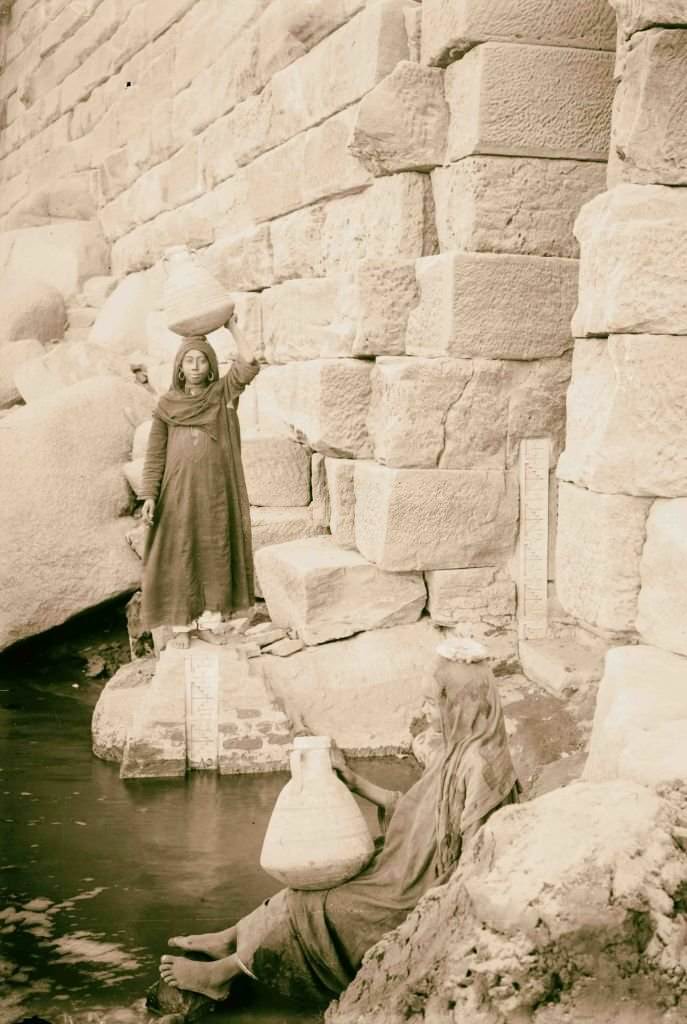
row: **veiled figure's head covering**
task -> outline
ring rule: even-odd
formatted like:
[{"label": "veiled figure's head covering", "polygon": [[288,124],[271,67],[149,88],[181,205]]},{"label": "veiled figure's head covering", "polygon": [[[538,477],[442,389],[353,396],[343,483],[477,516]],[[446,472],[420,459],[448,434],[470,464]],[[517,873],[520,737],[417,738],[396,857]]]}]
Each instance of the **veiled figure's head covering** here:
[{"label": "veiled figure's head covering", "polygon": [[[220,381],[217,356],[214,349],[204,336],[190,336],[183,338],[175,356],[171,386],[168,392],[161,397],[153,414],[170,426],[189,426],[204,430],[213,440],[217,439],[216,423],[221,407],[222,385]],[[197,395],[186,394],[185,383],[179,375],[184,356],[191,351],[201,351],[208,360],[213,377],[213,381]]]},{"label": "veiled figure's head covering", "polygon": [[432,677],[441,720],[443,746],[436,814],[437,864],[439,874],[449,868],[460,856],[462,834],[505,800],[518,782],[510,755],[501,703],[493,674],[486,660],[486,650],[481,654],[473,640],[464,651],[458,644],[452,648],[441,647],[432,667]]}]

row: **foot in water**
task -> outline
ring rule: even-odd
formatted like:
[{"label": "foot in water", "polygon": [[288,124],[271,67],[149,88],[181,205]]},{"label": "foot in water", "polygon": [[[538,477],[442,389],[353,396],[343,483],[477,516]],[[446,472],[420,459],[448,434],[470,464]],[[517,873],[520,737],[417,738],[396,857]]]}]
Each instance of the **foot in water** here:
[{"label": "foot in water", "polygon": [[221,1001],[227,998],[233,977],[242,972],[234,962],[234,957],[228,957],[213,963],[204,963],[181,957],[165,955],[161,959],[159,973],[164,982],[177,989],[203,994],[216,1001]]},{"label": "foot in water", "polygon": [[181,949],[187,952],[202,953],[214,960],[221,960],[236,951],[236,926],[220,932],[182,936],[175,936],[169,939],[168,943],[171,947]]}]

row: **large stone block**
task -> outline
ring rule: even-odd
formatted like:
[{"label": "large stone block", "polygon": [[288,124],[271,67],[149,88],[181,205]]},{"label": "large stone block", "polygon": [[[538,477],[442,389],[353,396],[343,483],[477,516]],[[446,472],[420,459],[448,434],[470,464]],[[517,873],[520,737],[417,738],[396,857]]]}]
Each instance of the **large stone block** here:
[{"label": "large stone block", "polygon": [[517,483],[513,474],[492,470],[398,470],[360,461],[355,470],[355,532],[357,549],[369,560],[388,571],[402,571],[459,568],[499,564],[512,554],[518,518]]},{"label": "large stone block", "polygon": [[419,573],[387,573],[366,561],[359,553],[340,548],[331,537],[318,537],[261,549],[256,556],[256,568],[271,619],[277,626],[295,630],[307,645],[323,643],[366,630],[388,627],[416,621],[422,613],[427,598],[424,582]]},{"label": "large stone block", "polygon": [[329,527],[334,541],[342,548],[355,549],[355,496],[354,479],[356,462],[354,460],[326,457],[325,467],[330,506]]},{"label": "large stone block", "polygon": [[657,500],[652,506],[647,522],[646,542],[643,551],[640,565],[641,587],[638,604],[637,629],[644,643],[667,649],[679,654],[687,655],[687,590],[684,585],[687,574],[687,498],[675,500]]},{"label": "large stone block", "polygon": [[561,357],[511,365],[512,381],[509,393],[507,466],[514,465],[518,458],[521,439],[537,437],[548,437],[551,442],[551,464],[555,465],[564,446],[566,433],[566,399],[570,382],[572,361],[570,352]]},{"label": "large stone block", "polygon": [[358,356],[403,354],[409,311],[416,306],[419,300],[414,261],[386,260],[365,258],[357,263],[354,284],[355,314],[357,318],[357,327],[352,354]]},{"label": "large stone block", "polygon": [[640,334],[613,336],[607,340],[588,339],[577,342],[574,350],[572,383],[568,395],[568,414],[566,447],[559,464],[559,477],[597,491],[645,496],[681,497],[687,495],[687,347],[682,337]]},{"label": "large stone block", "polygon": [[407,354],[433,356],[476,357],[529,360],[560,355],[571,347],[570,319],[576,303],[578,264],[573,260],[527,256],[449,253],[418,260],[415,265],[421,300],[409,316],[406,343]]},{"label": "large stone block", "polygon": [[465,627],[470,626],[503,627],[512,623],[515,613],[515,583],[496,567],[480,567],[463,569],[433,570],[426,573],[429,601],[428,608],[432,620],[439,625]]},{"label": "large stone block", "polygon": [[59,624],[79,612],[139,587],[141,564],[124,539],[134,522],[126,515],[132,499],[120,466],[128,459],[135,424],[150,416],[153,400],[144,389],[112,378],[100,378],[79,383],[35,405],[11,412],[0,434],[0,458],[11,487],[5,489],[0,515],[0,533],[5,584],[0,595],[0,648]]},{"label": "large stone block", "polygon": [[44,354],[44,348],[40,341],[33,339],[21,339],[0,345],[0,410],[9,408],[22,401],[22,396],[15,383],[15,374],[23,364],[37,359]]},{"label": "large stone block", "polygon": [[156,269],[128,275],[119,283],[107,298],[99,311],[89,335],[89,342],[115,352],[127,353],[145,348],[147,331],[147,320],[150,313],[158,309],[162,300],[162,276]]},{"label": "large stone block", "polygon": [[286,438],[263,436],[259,434],[243,435],[241,446],[241,454],[250,504],[254,506],[283,507],[294,507],[307,506],[311,500],[310,477],[310,453],[305,447]]},{"label": "large stone block", "polygon": [[488,153],[606,161],[608,152],[613,91],[613,54],[580,49],[493,43],[484,43],[446,70],[446,95],[450,109],[447,158],[450,162],[475,153]]},{"label": "large stone block", "polygon": [[573,321],[573,331],[576,337],[630,333],[665,334],[687,334],[687,292],[684,287],[684,268],[687,263],[687,193],[680,189],[658,186],[643,186],[623,184],[594,199],[583,208],[577,220],[575,230],[581,246],[579,305]]},{"label": "large stone block", "polygon": [[248,291],[267,288],[275,282],[270,231],[270,226],[261,225],[236,235],[219,238],[203,255],[203,263],[229,291]]},{"label": "large stone block", "polygon": [[604,675],[599,688],[588,759],[584,771],[585,779],[595,782],[618,778],[628,778],[651,786],[684,778],[687,771],[687,747],[683,741],[687,726],[687,659],[655,647],[639,645],[612,648],[607,654]]},{"label": "large stone block", "polygon": [[278,363],[353,355],[355,328],[352,288],[350,279],[339,276],[334,278],[317,278],[288,281],[262,292],[261,298],[263,343],[266,357],[271,363]]},{"label": "large stone block", "polygon": [[455,60],[478,43],[489,41],[511,41],[612,51],[615,47],[616,33],[615,19],[605,0],[502,0],[424,0],[422,11],[422,62],[431,65],[443,65]]},{"label": "large stone block", "polygon": [[428,618],[415,623],[365,632],[350,638],[306,649],[287,658],[263,658],[266,683],[283,702],[293,721],[303,720],[310,730],[333,736],[342,748],[360,753],[389,753],[410,749],[411,739],[410,726],[422,703],[426,669],[439,639]]},{"label": "large stone block", "polygon": [[280,545],[298,539],[315,537],[326,532],[325,528],[315,524],[311,508],[279,508],[251,507],[252,540],[254,552],[271,545]]},{"label": "large stone block", "polygon": [[48,226],[18,229],[3,233],[0,237],[0,268],[3,274],[29,278],[37,278],[61,292],[66,301],[73,299],[81,290],[84,281],[91,276],[109,274],[109,249],[96,222],[82,221],[66,221]]},{"label": "large stone block", "polygon": [[4,276],[0,290],[0,307],[3,311],[4,323],[2,333],[3,338],[9,341],[31,338],[47,342],[58,340],[64,336],[67,314],[63,296],[56,288],[31,275],[20,275],[12,273]]},{"label": "large stone block", "polygon": [[372,367],[368,361],[353,359],[323,359],[295,363],[263,370],[255,382],[258,398],[258,424],[261,431],[291,436],[323,454],[351,458],[365,457],[369,453],[370,445],[366,423],[371,391],[370,376]]},{"label": "large stone block", "polygon": [[637,32],[657,26],[673,26],[681,28],[687,25],[687,0],[610,0],[611,7],[615,10],[618,26],[622,36],[628,37]]},{"label": "large stone block", "polygon": [[439,69],[425,68],[411,61],[401,60],[391,73],[364,97],[360,103],[349,147],[350,151],[375,175],[392,174],[401,171],[428,170],[442,163],[446,148],[449,114],[444,94],[443,74]]},{"label": "large stone block", "polygon": [[620,495],[596,493],[561,480],[559,487],[556,559],[556,586],[558,599],[566,611],[591,626],[616,633],[630,632],[635,628],[640,580],[640,560],[646,534],[646,523],[651,505],[651,499]]},{"label": "large stone block", "polygon": [[96,377],[117,376],[124,378],[128,377],[133,384],[133,378],[125,360],[114,358],[108,353],[89,343],[76,341],[63,343],[53,347],[47,352],[41,352],[38,358],[23,363],[15,372],[15,383],[24,401],[29,404],[50,397],[59,391],[81,381]]},{"label": "large stone block", "polygon": [[403,260],[436,253],[438,249],[430,180],[426,174],[408,172],[377,178],[364,192],[329,200],[323,207],[324,218],[321,231],[321,251],[324,273],[331,274],[355,271],[358,260],[365,258]]},{"label": "large stone block", "polygon": [[322,245],[322,229],[324,218],[324,208],[320,205],[314,205],[294,212],[271,222],[269,227],[271,239],[274,277],[276,283],[294,278],[309,278],[323,276]]},{"label": "large stone block", "polygon": [[643,32],[631,41],[623,66],[622,77],[617,90],[613,113],[610,180],[646,184],[687,185],[687,30],[654,29]]},{"label": "large stone block", "polygon": [[370,183],[371,176],[364,166],[347,149],[348,140],[355,120],[357,109],[354,105],[328,119],[322,125],[309,129],[251,162],[244,170],[247,185],[249,210],[256,222],[269,220],[310,204],[326,197],[338,195],[361,188]]},{"label": "large stone block", "polygon": [[230,116],[235,137],[234,151],[239,164],[248,164],[263,152],[272,149],[298,134],[318,124],[357,101],[390,73],[398,63],[408,58],[408,42],[404,16],[407,0],[382,0],[368,6],[300,59],[277,71],[263,90],[240,104]]},{"label": "large stone block", "polygon": [[602,163],[501,156],[471,156],[432,172],[432,184],[436,209],[436,221],[441,251],[492,252],[575,258],[580,252],[573,232],[574,222],[582,206],[605,189],[606,168]]}]

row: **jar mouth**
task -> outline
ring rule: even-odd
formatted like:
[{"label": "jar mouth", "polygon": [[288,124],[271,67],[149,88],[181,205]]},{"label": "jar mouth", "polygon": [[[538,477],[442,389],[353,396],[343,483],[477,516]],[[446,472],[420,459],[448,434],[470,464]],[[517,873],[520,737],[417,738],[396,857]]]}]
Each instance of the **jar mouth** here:
[{"label": "jar mouth", "polygon": [[293,741],[293,749],[299,750],[310,749],[330,749],[332,742],[330,737],[326,736],[303,736],[299,737],[295,737]]}]

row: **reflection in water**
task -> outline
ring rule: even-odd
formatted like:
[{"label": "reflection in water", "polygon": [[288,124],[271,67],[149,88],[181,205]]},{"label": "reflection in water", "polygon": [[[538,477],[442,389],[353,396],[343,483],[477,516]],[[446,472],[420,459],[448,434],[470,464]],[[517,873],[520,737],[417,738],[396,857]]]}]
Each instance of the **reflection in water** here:
[{"label": "reflection in water", "polygon": [[[140,997],[157,976],[157,963],[170,935],[191,931],[210,931],[226,927],[279,887],[257,866],[265,827],[285,775],[219,777],[213,773],[194,773],[185,781],[121,782],[117,767],[91,757],[89,737],[90,716],[101,685],[86,681],[72,658],[51,659],[50,636],[0,657],[0,811],[3,835],[0,863],[0,1023],[38,1015],[53,1024],[134,1024],[146,1018]],[[238,1024],[318,1021],[250,989],[236,994],[228,1019]],[[383,760],[365,763],[365,773],[382,784],[404,789],[415,778],[410,763]],[[375,816],[364,807],[372,828]]]}]

